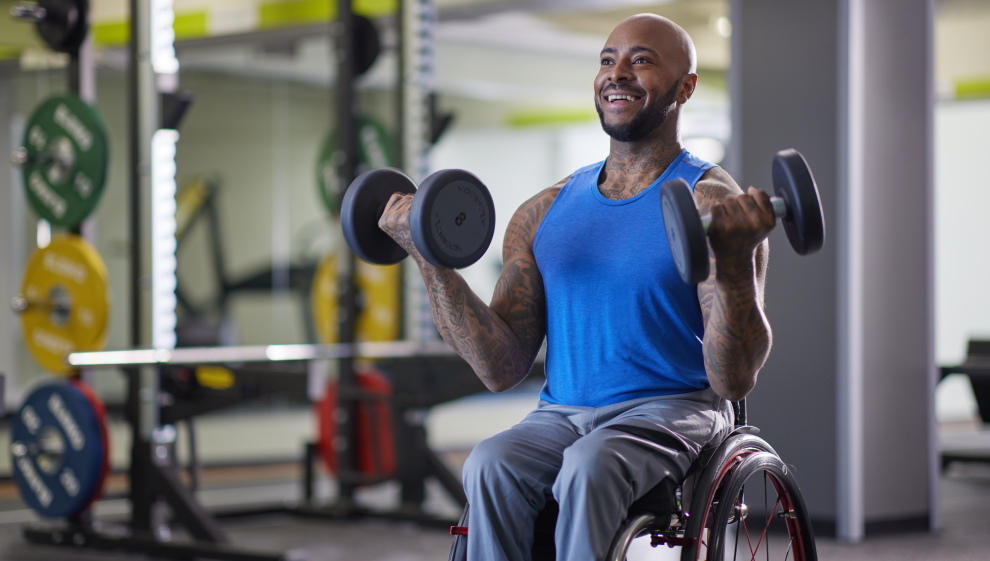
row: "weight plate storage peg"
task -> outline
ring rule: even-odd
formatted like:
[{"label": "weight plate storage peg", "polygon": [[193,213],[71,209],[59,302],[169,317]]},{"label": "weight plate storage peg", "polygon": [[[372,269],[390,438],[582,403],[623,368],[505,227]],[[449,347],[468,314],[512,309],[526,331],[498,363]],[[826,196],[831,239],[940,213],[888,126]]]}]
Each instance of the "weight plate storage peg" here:
[{"label": "weight plate storage peg", "polygon": [[389,168],[382,168],[368,171],[358,176],[347,189],[341,207],[341,226],[346,242],[356,256],[366,262],[379,265],[391,265],[399,262],[409,255],[393,239],[378,226],[378,222],[385,209],[385,205],[393,193],[415,194],[416,190],[415,184],[408,176],[397,170]]},{"label": "weight plate storage peg", "polygon": [[433,265],[443,268],[463,268],[477,262],[487,250],[493,238],[495,229],[495,212],[493,200],[488,189],[475,175],[463,170],[449,169],[439,171],[426,178],[421,185],[412,203],[410,222],[413,241],[423,257]]},{"label": "weight plate storage peg", "polygon": [[38,388],[29,395],[12,423],[10,451],[14,480],[25,503],[44,518],[70,517],[87,507],[100,492],[106,475],[107,459],[106,421],[77,383],[52,383]]},{"label": "weight plate storage peg", "polygon": [[51,96],[34,111],[26,127],[22,146],[14,153],[13,160],[22,166],[23,180],[30,204],[40,216],[56,226],[76,226],[94,210],[102,194],[107,174],[108,156],[108,143],[104,125],[96,110],[77,96]]},{"label": "weight plate storage peg", "polygon": [[12,307],[20,316],[23,336],[30,353],[42,367],[55,374],[66,375],[72,373],[64,358],[71,352],[101,350],[105,342],[109,310],[109,297],[106,267],[95,249],[79,236],[73,235],[55,236],[49,245],[33,253],[26,266],[20,295],[13,300]]},{"label": "weight plate storage peg", "polygon": [[[358,158],[360,165],[366,170],[394,166],[393,142],[385,127],[370,117],[362,116],[357,119]],[[341,200],[344,194],[344,186],[340,185],[335,158],[337,151],[336,133],[332,131],[326,136],[321,150],[317,168],[317,181],[320,191],[321,198],[332,217],[341,212]]]}]

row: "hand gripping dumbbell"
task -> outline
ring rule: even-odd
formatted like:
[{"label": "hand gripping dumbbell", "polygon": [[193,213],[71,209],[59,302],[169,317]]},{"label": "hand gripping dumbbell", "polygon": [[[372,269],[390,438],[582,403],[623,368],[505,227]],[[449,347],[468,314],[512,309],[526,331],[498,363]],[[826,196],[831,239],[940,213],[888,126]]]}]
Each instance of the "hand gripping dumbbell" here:
[{"label": "hand gripping dumbbell", "polygon": [[[811,171],[802,155],[792,148],[777,153],[772,166],[772,177],[775,195],[770,198],[775,217],[781,220],[789,241],[796,252],[801,255],[808,255],[819,251],[824,244],[825,228],[819,193]],[[661,208],[667,239],[678,271],[683,281],[690,284],[700,283],[709,277],[709,260],[707,242],[707,235],[711,215],[700,216],[690,188],[683,179],[675,179],[661,185]]]},{"label": "hand gripping dumbbell", "polygon": [[435,266],[449,269],[466,267],[478,261],[488,249],[494,235],[495,218],[494,203],[489,191],[479,179],[467,171],[454,169],[438,171],[426,178],[418,189],[410,178],[398,170],[380,167],[363,173],[352,182],[344,195],[341,208],[341,224],[345,239],[352,252],[359,258],[372,264],[385,265],[398,263],[408,255],[378,224],[389,198],[395,193],[414,194],[410,215],[410,224],[413,242],[424,259]]}]

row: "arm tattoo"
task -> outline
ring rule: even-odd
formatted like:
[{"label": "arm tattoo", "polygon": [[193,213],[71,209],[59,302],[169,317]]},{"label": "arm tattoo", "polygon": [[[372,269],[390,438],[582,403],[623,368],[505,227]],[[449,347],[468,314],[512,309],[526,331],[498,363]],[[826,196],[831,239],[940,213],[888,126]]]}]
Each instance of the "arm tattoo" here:
[{"label": "arm tattoo", "polygon": [[529,200],[518,209],[508,225],[503,245],[503,268],[497,283],[491,304],[487,306],[471,290],[460,274],[453,270],[436,268],[424,262],[419,263],[429,295],[434,320],[442,336],[472,367],[490,390],[501,391],[514,387],[529,373],[546,333],[546,306],[543,280],[533,254],[533,239],[541,221],[566,179]]},{"label": "arm tattoo", "polygon": [[[769,247],[765,239],[757,247],[750,262],[720,270],[714,253],[709,244],[709,259],[711,271],[709,278],[698,285],[698,295],[705,327],[703,349],[705,367],[711,387],[721,396],[736,402],[750,392],[755,385],[758,372],[767,358],[772,342],[770,326],[764,312],[764,293]],[[695,186],[695,199],[702,214],[708,214],[712,206],[741,192],[729,175],[719,168],[712,168]]]}]

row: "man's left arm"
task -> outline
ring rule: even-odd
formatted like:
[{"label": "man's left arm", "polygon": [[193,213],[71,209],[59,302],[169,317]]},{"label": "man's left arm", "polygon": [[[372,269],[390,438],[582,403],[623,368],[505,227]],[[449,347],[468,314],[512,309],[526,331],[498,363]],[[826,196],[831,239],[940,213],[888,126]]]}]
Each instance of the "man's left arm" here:
[{"label": "man's left arm", "polygon": [[716,167],[708,171],[695,186],[694,197],[701,214],[712,214],[712,220],[708,232],[710,277],[697,286],[704,322],[703,354],[708,381],[717,394],[732,401],[740,401],[755,387],[758,373],[765,362],[772,344],[771,327],[764,313],[764,292],[769,247],[766,236],[776,224],[769,196],[751,187],[745,194],[726,171]]}]

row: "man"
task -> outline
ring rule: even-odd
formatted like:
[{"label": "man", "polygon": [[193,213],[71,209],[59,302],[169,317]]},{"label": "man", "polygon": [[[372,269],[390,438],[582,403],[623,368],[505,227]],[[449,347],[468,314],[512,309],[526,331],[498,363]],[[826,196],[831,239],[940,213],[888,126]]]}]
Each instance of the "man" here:
[{"label": "man", "polygon": [[[751,391],[771,346],[771,329],[762,309],[768,250],[766,236],[776,223],[768,195],[751,188],[745,195],[725,171],[682,150],[679,134],[680,109],[692,96],[697,81],[694,45],[685,31],[665,18],[644,13],[621,22],[607,40],[594,86],[596,107],[611,144],[608,160],[581,169],[523,204],[509,222],[503,244],[503,267],[491,304],[486,307],[456,271],[439,269],[425,262],[411,241],[408,219],[412,196],[393,195],[379,224],[416,260],[429,292],[434,319],[443,337],[470,364],[489,389],[498,392],[512,388],[527,376],[545,336],[547,340],[546,381],[538,408],[516,426],[478,444],[464,466],[464,483],[470,506],[467,556],[474,561],[530,559],[535,517],[551,497],[561,507],[555,535],[558,560],[602,560],[631,503],[667,477],[679,481],[705,444],[732,427],[730,400],[740,400]],[[665,236],[659,204],[659,185],[677,176],[688,181],[701,212],[713,214],[708,236],[712,275],[696,288],[679,280]]]}]

